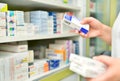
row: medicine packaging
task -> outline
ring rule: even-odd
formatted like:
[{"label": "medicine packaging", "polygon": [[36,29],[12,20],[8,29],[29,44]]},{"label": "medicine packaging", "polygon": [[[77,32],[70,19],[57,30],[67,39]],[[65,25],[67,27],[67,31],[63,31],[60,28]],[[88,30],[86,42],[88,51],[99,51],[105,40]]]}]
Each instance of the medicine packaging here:
[{"label": "medicine packaging", "polygon": [[79,56],[75,54],[71,54],[70,57],[70,63],[71,61],[70,66],[70,70],[71,70],[83,76],[84,77],[94,78],[102,74],[106,71],[107,67],[106,65],[96,60],[88,58],[88,57]]},{"label": "medicine packaging", "polygon": [[89,25],[87,24],[82,25],[84,24],[80,24],[80,20],[75,17],[76,16],[70,15],[66,13],[64,16],[63,21],[63,23],[74,29],[80,30],[78,31],[85,33],[83,34],[87,34],[89,30]]}]

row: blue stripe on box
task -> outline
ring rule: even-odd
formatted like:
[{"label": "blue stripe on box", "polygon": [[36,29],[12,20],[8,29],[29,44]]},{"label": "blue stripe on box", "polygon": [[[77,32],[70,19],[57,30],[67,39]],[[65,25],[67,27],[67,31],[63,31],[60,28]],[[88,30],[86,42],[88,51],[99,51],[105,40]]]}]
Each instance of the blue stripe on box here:
[{"label": "blue stripe on box", "polygon": [[84,28],[82,28],[79,30],[85,34],[89,33],[87,32],[89,31]]},{"label": "blue stripe on box", "polygon": [[72,17],[73,16],[65,15],[65,19],[66,19],[70,21],[71,21]]}]

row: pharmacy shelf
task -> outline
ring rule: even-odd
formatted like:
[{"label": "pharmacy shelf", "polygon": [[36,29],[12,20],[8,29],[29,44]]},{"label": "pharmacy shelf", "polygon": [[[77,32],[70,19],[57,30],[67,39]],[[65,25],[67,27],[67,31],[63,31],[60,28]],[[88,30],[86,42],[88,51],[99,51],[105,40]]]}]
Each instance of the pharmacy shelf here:
[{"label": "pharmacy shelf", "polygon": [[33,40],[38,40],[47,39],[60,38],[67,37],[80,36],[78,34],[70,33],[67,33],[63,34],[58,34],[48,35],[44,35],[30,36],[26,36],[18,37],[20,36],[16,37],[18,36],[10,37],[0,37],[0,43],[4,43],[11,42],[20,41]]},{"label": "pharmacy shelf", "polygon": [[33,80],[44,78],[45,76],[49,76],[49,75],[57,72],[64,69],[69,67],[69,64],[65,65],[64,65],[60,67],[55,69],[42,74],[37,75],[25,81],[35,81]]},{"label": "pharmacy shelf", "polygon": [[16,10],[14,9],[19,10],[43,10],[56,11],[54,10],[61,11],[79,11],[80,9],[80,7],[75,6],[71,5],[71,6],[67,4],[60,3],[54,2],[56,1],[46,0],[1,0],[0,2],[7,3],[9,7],[10,10]]}]

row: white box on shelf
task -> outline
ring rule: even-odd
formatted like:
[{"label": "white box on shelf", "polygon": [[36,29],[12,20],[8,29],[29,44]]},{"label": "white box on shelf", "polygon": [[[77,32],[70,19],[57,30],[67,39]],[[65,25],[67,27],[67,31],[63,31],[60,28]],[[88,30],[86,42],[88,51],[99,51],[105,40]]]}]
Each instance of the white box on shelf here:
[{"label": "white box on shelf", "polygon": [[16,34],[16,20],[15,11],[8,11],[7,14],[7,36],[15,36]]},{"label": "white box on shelf", "polygon": [[24,26],[24,11],[15,11],[16,21],[16,26]]},{"label": "white box on shelf", "polygon": [[16,43],[12,43],[0,44],[0,50],[8,51],[15,52],[23,52],[28,51],[28,47],[27,43],[21,43],[23,42],[19,43],[21,42],[18,43],[14,44]]},{"label": "white box on shelf", "polygon": [[4,57],[2,58],[7,57],[9,57],[13,59],[14,59],[14,63],[15,65],[23,63],[28,63],[29,61],[29,55],[28,51],[24,52],[16,53],[3,51],[0,51],[0,57]]},{"label": "white box on shelf", "polygon": [[46,53],[46,58],[51,59],[60,59],[58,60],[63,61],[63,55],[61,54],[57,54],[51,53],[53,54],[49,53]]},{"label": "white box on shelf", "polygon": [[6,28],[6,12],[0,12],[0,27],[2,27]]},{"label": "white box on shelf", "polygon": [[29,55],[29,62],[33,62],[34,60],[34,54],[33,50],[30,50],[28,51]]},{"label": "white box on shelf", "polygon": [[0,81],[4,81],[5,71],[5,70],[4,67],[5,69],[4,64],[4,59],[2,58],[0,58]]},{"label": "white box on shelf", "polygon": [[73,45],[72,40],[55,40],[56,45],[57,44],[61,44],[64,45],[64,46],[66,50],[66,63],[70,62],[69,61],[69,57],[73,50]]},{"label": "white box on shelf", "polygon": [[24,12],[24,15],[25,23],[30,23],[30,12],[28,11],[29,12]]},{"label": "white box on shelf", "polygon": [[[0,59],[1,57],[4,61],[3,60],[4,66],[4,74],[3,72],[5,81],[12,81],[16,78],[14,77],[15,75],[15,68],[13,68],[17,65],[21,64],[22,63],[27,63],[25,62],[24,62],[27,57],[27,52],[21,53],[13,53],[2,51],[0,51]],[[28,67],[27,66],[27,68],[28,68]],[[24,72],[23,71],[23,73],[24,73]]]},{"label": "white box on shelf", "polygon": [[0,12],[7,12],[8,10],[8,5],[5,3],[0,3]]},{"label": "white box on shelf", "polygon": [[24,81],[28,79],[28,63],[20,63],[22,64],[15,65],[14,70],[15,68],[14,75],[14,80],[17,81]]},{"label": "white box on shelf", "polygon": [[6,28],[2,27],[0,27],[0,37],[5,37],[6,35]]}]

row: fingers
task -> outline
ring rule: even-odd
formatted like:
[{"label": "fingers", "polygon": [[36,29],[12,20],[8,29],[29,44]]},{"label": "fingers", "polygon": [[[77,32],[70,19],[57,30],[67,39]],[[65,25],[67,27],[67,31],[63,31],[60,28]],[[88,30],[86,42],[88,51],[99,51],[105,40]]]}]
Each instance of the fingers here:
[{"label": "fingers", "polygon": [[112,70],[110,68],[109,70],[104,73],[104,74],[99,76],[96,78],[88,78],[85,80],[90,81],[118,81],[120,80],[116,80],[115,76]]},{"label": "fingers", "polygon": [[84,24],[88,24],[95,20],[93,17],[88,17],[86,18],[85,18],[79,23]]},{"label": "fingers", "polygon": [[77,30],[73,30],[69,32],[73,32],[77,34],[78,34],[84,38],[88,38],[88,34],[85,34]]},{"label": "fingers", "polygon": [[113,62],[113,58],[108,56],[103,55],[99,56],[97,56],[92,58],[100,61],[109,66],[110,65],[111,65],[112,60]]},{"label": "fingers", "polygon": [[86,78],[85,77],[86,81],[92,81],[92,78]]}]

